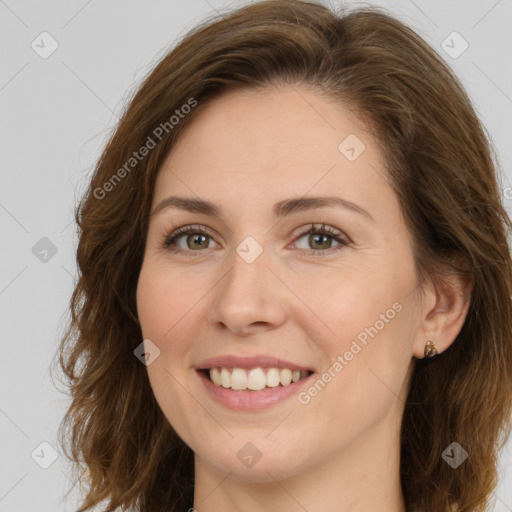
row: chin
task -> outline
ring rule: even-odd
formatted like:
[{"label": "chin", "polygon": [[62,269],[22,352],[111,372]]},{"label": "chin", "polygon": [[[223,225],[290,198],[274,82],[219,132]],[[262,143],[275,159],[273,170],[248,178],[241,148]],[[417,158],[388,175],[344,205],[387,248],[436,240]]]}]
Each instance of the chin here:
[{"label": "chin", "polygon": [[[195,451],[196,457],[200,457],[203,461],[223,474],[231,473],[229,479],[257,483],[266,483],[289,478],[301,473],[307,469],[308,463],[307,455],[299,449],[291,446],[285,451],[276,451],[274,447],[259,449],[255,446],[263,443],[239,442],[234,441],[226,446],[219,452],[207,452]],[[300,459],[296,456],[300,453]]]}]

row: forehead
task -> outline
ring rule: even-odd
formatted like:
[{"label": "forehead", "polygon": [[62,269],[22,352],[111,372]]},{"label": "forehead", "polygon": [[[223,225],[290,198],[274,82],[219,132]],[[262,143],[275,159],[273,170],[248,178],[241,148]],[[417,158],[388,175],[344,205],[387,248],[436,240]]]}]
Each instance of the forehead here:
[{"label": "forehead", "polygon": [[285,196],[302,196],[310,191],[315,194],[344,192],[343,196],[350,200],[360,199],[364,189],[369,200],[381,194],[386,187],[385,170],[377,145],[358,118],[342,105],[319,94],[297,86],[286,86],[244,91],[229,91],[201,106],[192,121],[180,135],[173,148],[163,162],[155,186],[155,202],[171,192],[197,195],[205,199],[212,195],[227,198],[260,201],[267,197],[276,201]]}]

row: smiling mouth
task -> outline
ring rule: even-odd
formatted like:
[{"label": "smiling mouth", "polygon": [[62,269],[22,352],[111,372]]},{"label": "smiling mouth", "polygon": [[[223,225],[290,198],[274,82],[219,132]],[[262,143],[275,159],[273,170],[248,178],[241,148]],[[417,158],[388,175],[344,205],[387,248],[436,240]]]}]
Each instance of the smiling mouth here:
[{"label": "smiling mouth", "polygon": [[199,370],[216,386],[234,390],[250,390],[255,391],[280,387],[285,387],[310,376],[313,372],[305,370],[293,370],[286,368],[266,368],[258,367],[250,369],[219,367]]}]

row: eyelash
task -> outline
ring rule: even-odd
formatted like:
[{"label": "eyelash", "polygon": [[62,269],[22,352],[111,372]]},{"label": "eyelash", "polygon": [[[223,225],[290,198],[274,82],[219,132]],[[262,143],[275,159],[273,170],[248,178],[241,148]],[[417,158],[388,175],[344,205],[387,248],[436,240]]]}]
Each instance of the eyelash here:
[{"label": "eyelash", "polygon": [[[336,252],[349,245],[349,240],[329,226],[322,224],[320,228],[315,228],[315,224],[311,224],[308,230],[298,234],[297,239],[301,239],[304,235],[317,234],[322,234],[327,235],[340,244],[331,249],[312,250],[299,252],[304,256],[319,255]],[[194,251],[177,248],[175,243],[181,236],[191,234],[202,234],[214,239],[203,226],[186,225],[181,227],[170,233],[166,234],[163,238],[163,248],[176,253],[203,252],[200,250]]]}]

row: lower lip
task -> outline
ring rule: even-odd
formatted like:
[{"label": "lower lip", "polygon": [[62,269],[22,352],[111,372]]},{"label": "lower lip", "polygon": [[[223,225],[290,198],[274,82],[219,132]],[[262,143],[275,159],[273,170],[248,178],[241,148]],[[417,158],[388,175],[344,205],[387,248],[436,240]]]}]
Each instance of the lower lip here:
[{"label": "lower lip", "polygon": [[282,401],[297,393],[299,390],[314,374],[312,374],[294,383],[284,386],[280,385],[272,388],[265,388],[259,391],[238,390],[234,390],[215,385],[202,371],[197,371],[198,374],[207,390],[216,401],[225,406],[231,409],[238,410],[257,410],[265,408]]}]

